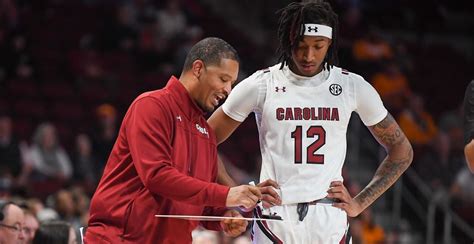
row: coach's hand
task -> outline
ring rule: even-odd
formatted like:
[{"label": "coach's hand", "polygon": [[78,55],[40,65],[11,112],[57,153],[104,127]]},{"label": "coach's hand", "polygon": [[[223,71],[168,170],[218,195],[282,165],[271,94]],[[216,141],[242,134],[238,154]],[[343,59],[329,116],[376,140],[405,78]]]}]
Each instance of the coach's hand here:
[{"label": "coach's hand", "polygon": [[347,189],[341,181],[333,181],[330,185],[330,189],[327,191],[328,193],[327,197],[336,200],[336,201],[337,202],[333,203],[333,206],[341,209],[345,211],[349,217],[355,217],[360,214],[361,210],[359,204],[354,201]]},{"label": "coach's hand", "polygon": [[[246,231],[246,228],[248,224],[246,220],[225,219],[220,222],[220,224],[224,232],[228,235],[232,237],[235,237]],[[243,217],[238,211],[234,210],[227,210],[229,211],[225,212],[224,217]]]},{"label": "coach's hand", "polygon": [[247,211],[249,211],[254,208],[258,200],[262,199],[262,195],[258,187],[254,186],[246,185],[239,186],[233,187],[229,190],[227,197],[226,202],[226,207],[239,207]]},{"label": "coach's hand", "polygon": [[281,205],[281,199],[277,192],[274,190],[279,188],[279,187],[278,183],[273,180],[269,179],[267,179],[267,180],[258,184],[257,186],[262,194],[262,199],[263,207],[265,208],[269,208],[276,205]]}]

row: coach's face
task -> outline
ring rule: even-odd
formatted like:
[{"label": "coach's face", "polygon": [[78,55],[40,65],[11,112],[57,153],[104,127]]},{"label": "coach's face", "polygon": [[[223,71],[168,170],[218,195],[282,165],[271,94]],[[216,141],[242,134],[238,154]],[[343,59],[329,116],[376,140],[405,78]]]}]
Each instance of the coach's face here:
[{"label": "coach's face", "polygon": [[197,99],[196,98],[198,104],[202,109],[206,111],[211,112],[219,105],[220,101],[224,100],[230,93],[233,85],[237,79],[239,67],[239,63],[235,60],[231,59],[221,59],[220,65],[205,65],[204,62],[199,77],[199,91]]},{"label": "coach's face", "polygon": [[318,74],[322,69],[321,65],[323,62],[329,47],[331,43],[330,39],[326,37],[316,36],[305,36],[298,44],[294,49],[292,53],[292,60],[293,62],[290,66],[291,70],[296,74],[309,77]]}]

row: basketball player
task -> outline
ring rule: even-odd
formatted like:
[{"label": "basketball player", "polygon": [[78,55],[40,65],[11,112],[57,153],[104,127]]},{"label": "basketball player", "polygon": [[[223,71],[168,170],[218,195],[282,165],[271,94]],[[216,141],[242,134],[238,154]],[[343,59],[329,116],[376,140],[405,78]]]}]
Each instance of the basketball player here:
[{"label": "basketball player", "polygon": [[467,87],[465,92],[464,103],[464,125],[465,143],[465,147],[464,149],[466,161],[468,165],[471,172],[474,173],[474,79]]},{"label": "basketball player", "polygon": [[[269,209],[256,209],[257,218],[260,214],[276,213],[283,218],[284,222],[257,222],[253,227],[253,239],[255,243],[343,243],[350,240],[345,235],[348,227],[347,215],[353,217],[358,215],[371,204],[395,182],[411,163],[413,155],[412,147],[394,119],[387,111],[375,89],[360,76],[335,66],[337,55],[337,16],[328,3],[321,1],[308,1],[299,3],[291,3],[281,11],[278,28],[280,63],[264,70],[258,71],[238,84],[223,105],[207,120],[215,131],[218,143],[224,141],[247,117],[251,112],[255,113],[259,134],[262,157],[260,182],[270,179],[278,182],[282,204],[274,206]],[[341,173],[346,153],[346,137],[349,120],[352,112],[357,112],[361,119],[381,145],[385,147],[388,155],[381,163],[370,183],[353,199],[344,187]]]}]

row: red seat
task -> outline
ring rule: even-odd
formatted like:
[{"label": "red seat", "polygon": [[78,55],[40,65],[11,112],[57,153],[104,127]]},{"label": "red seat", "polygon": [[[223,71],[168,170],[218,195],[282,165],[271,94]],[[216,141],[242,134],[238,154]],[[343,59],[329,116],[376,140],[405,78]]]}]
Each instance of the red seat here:
[{"label": "red seat", "polygon": [[11,106],[9,102],[5,99],[1,98],[3,99],[0,99],[0,113],[5,113],[10,111],[11,110],[10,106]]},{"label": "red seat", "polygon": [[72,84],[64,83],[66,82],[55,82],[53,83],[46,83],[42,84],[40,89],[42,94],[47,98],[51,99],[66,98],[72,98],[75,96],[75,92],[72,86]]},{"label": "red seat", "polygon": [[46,108],[44,104],[43,104],[41,100],[18,100],[20,101],[16,101],[13,107],[13,112],[17,115],[25,118],[36,119],[43,119],[47,118]]},{"label": "red seat", "polygon": [[37,98],[38,96],[38,91],[37,84],[32,80],[10,80],[7,89],[8,95],[9,95],[14,98],[18,98],[22,97],[27,98]]},{"label": "red seat", "polygon": [[80,92],[80,99],[85,102],[91,104],[98,104],[104,102],[108,95],[106,90],[103,85],[97,84],[88,84],[82,88]]},{"label": "red seat", "polygon": [[110,52],[112,53],[107,53],[103,54],[103,58],[104,68],[109,71],[126,72],[130,72],[134,70],[134,67],[133,58],[130,54],[123,52]]},{"label": "red seat", "polygon": [[70,149],[71,145],[73,145],[74,135],[77,134],[76,126],[74,124],[63,122],[55,121],[54,125],[55,125],[57,132],[57,133],[59,140],[59,144],[61,144],[66,150]]},{"label": "red seat", "polygon": [[15,135],[21,140],[27,141],[31,140],[31,139],[33,135],[33,122],[29,119],[25,118],[25,119],[18,118],[14,118],[13,121],[13,130]]},{"label": "red seat", "polygon": [[80,121],[84,119],[84,111],[81,105],[75,102],[63,102],[57,101],[59,102],[54,102],[51,107],[52,107],[52,117],[56,120],[58,120],[66,122],[76,121]]}]

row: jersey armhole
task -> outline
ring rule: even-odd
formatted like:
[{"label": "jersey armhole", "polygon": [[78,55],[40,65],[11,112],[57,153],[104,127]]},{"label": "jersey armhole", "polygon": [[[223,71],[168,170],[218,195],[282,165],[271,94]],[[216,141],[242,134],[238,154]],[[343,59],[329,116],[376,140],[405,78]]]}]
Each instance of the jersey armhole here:
[{"label": "jersey armhole", "polygon": [[[258,113],[263,113],[263,109],[265,105],[267,90],[267,84],[266,79],[262,79],[258,81],[263,84],[257,84],[258,89],[257,96],[257,105],[254,109],[253,111],[255,114]],[[272,75],[272,73],[271,73],[267,75]],[[268,71],[269,72],[264,72],[266,73],[270,72]]]}]

